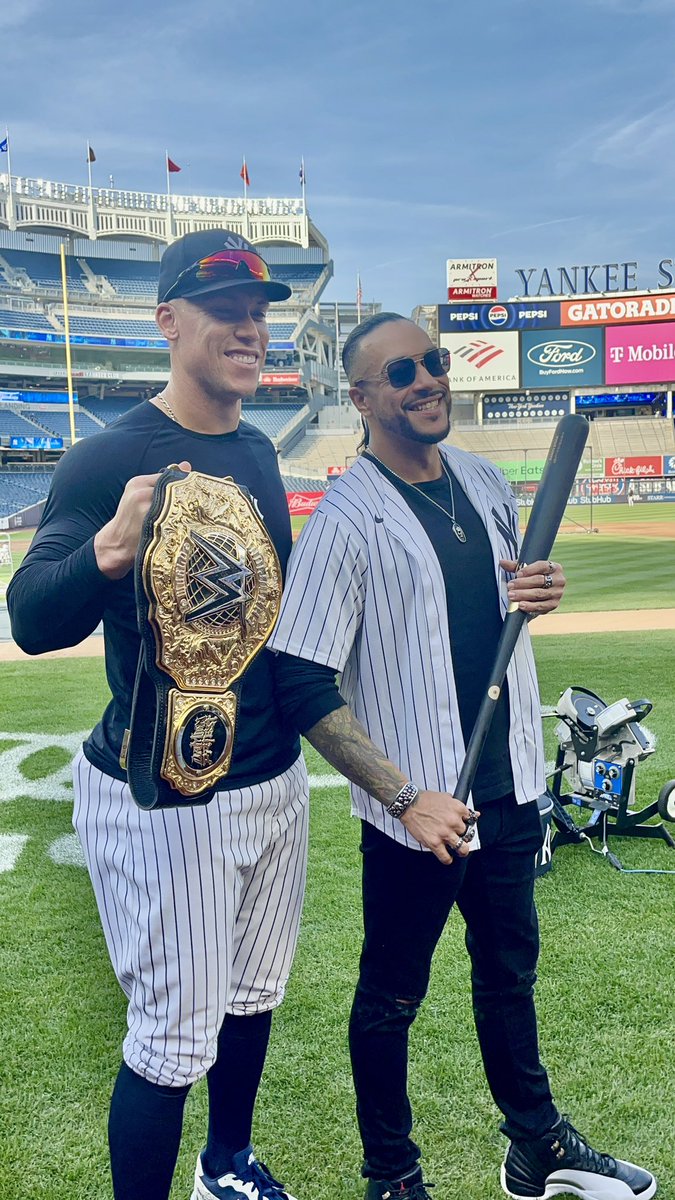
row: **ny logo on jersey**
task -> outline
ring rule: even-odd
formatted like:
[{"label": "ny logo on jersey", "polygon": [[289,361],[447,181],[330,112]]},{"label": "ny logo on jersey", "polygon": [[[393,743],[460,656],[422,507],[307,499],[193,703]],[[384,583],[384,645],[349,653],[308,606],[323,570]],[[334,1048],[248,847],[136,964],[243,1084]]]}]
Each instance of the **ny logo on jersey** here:
[{"label": "ny logo on jersey", "polygon": [[518,520],[510,505],[505,501],[502,515],[496,507],[492,507],[492,513],[497,527],[510,553],[504,556],[514,560],[518,560]]}]

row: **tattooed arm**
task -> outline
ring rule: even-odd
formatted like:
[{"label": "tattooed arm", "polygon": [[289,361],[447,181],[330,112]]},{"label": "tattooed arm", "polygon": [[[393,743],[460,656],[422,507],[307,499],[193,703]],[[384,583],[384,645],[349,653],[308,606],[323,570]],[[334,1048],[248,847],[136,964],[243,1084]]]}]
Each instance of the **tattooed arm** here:
[{"label": "tattooed arm", "polygon": [[[305,732],[306,738],[334,768],[386,806],[390,804],[408,780],[371,740],[364,728],[345,704],[327,714]],[[400,819],[410,834],[424,846],[431,850],[441,862],[449,864],[453,861],[446,847],[454,847],[458,839],[465,831],[469,808],[447,793],[420,791],[416,800],[406,811]],[[468,854],[469,847],[463,843],[459,855]]]}]

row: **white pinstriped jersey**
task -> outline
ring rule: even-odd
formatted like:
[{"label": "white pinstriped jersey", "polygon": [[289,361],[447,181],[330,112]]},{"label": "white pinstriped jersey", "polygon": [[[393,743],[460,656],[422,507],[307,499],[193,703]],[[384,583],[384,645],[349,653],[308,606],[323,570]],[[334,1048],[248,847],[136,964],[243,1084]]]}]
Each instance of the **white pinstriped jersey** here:
[{"label": "white pinstriped jersey", "polygon": [[[465,753],[454,678],[445,589],[440,564],[425,531],[395,486],[367,458],[360,458],[329,490],[310,518],[291,555],[280,617],[268,646],[327,666],[341,673],[340,692],[376,744],[420,788],[453,792]],[[510,754],[517,802],[533,802],[545,787],[539,693],[529,633],[524,627],[507,672],[510,706]],[[485,526],[491,545],[503,616],[508,604],[500,558],[516,559],[519,538],[516,500],[506,481],[493,463],[444,444],[439,448]],[[352,811],[400,842],[416,849],[423,849],[399,821],[388,816],[382,804],[352,784]],[[465,579],[466,602],[471,604],[471,579]]]}]

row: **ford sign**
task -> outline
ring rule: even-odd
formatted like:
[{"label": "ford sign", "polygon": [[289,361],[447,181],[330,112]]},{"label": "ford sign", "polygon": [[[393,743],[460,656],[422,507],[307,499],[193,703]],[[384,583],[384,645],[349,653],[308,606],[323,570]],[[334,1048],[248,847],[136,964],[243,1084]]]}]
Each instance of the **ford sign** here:
[{"label": "ford sign", "polygon": [[552,340],[538,343],[530,348],[527,353],[528,360],[536,366],[574,367],[589,363],[596,357],[596,348],[588,343],[572,339],[565,340]]}]

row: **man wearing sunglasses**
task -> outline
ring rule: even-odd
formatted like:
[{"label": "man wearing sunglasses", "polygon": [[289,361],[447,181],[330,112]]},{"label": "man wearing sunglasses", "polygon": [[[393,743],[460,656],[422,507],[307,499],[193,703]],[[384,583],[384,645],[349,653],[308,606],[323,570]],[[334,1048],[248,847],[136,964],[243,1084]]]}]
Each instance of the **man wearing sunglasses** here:
[{"label": "man wearing sunglasses", "polygon": [[[465,919],[472,970],[473,1012],[487,1079],[509,1141],[501,1185],[510,1196],[535,1198],[570,1192],[586,1200],[651,1198],[657,1186],[651,1173],[594,1151],[557,1110],[539,1054],[533,992],[539,943],[533,895],[535,857],[543,839],[536,800],[546,787],[535,667],[527,628],[516,646],[472,791],[474,812],[452,796],[489,674],[507,606],[513,601],[531,617],[556,609],[565,583],[559,564],[537,561],[518,571],[518,512],[512,492],[493,463],[442,444],[450,429],[449,355],[433,347],[423,329],[393,313],[381,313],[359,324],[344,344],[344,360],[352,400],[366,424],[366,447],[353,467],[334,484],[309,520],[292,554],[280,618],[269,644],[280,653],[281,702],[311,743],[352,782],[352,809],[362,820],[364,939],[349,1032],[358,1121],[364,1149],[365,1200],[431,1200],[420,1169],[407,1090],[408,1033],[428,987],[432,956],[455,901]],[[462,1031],[452,1059],[466,1048]],[[452,1164],[458,1180],[465,1164]]]},{"label": "man wearing sunglasses", "polygon": [[[128,999],[128,1031],[110,1108],[109,1139],[115,1200],[167,1200],[179,1147],[185,1101],[191,1085],[206,1074],[209,1098],[209,1133],[197,1167],[192,1200],[293,1200],[252,1152],[251,1117],[265,1058],[273,1008],[281,1002],[294,951],[304,885],[307,821],[307,780],[296,731],[280,715],[273,688],[274,657],[263,648],[243,676],[232,765],[209,804],[142,811],[135,806],[121,765],[141,641],[134,595],[134,560],[160,471],[173,462],[210,476],[230,477],[249,491],[284,569],[291,545],[290,517],[272,441],[241,419],[242,398],[255,393],[269,340],[268,304],[291,296],[250,243],[224,229],[186,235],[168,247],[161,262],[156,320],[170,347],[171,378],[159,394],[68,451],[57,468],[41,526],[7,594],[15,638],[30,654],[76,644],[103,622],[111,702],[74,763],[75,826],[81,838],[113,966]],[[227,602],[229,578],[219,563],[204,573],[211,593]],[[96,1182],[92,1195],[107,1191]]]}]

